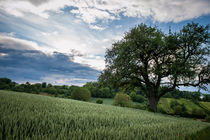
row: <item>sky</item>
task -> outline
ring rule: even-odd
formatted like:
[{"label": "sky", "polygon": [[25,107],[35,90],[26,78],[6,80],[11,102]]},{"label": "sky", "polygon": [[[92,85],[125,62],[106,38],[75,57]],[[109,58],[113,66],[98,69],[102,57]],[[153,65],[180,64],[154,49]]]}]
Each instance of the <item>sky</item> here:
[{"label": "sky", "polygon": [[112,47],[113,43],[122,38],[127,31],[141,23],[145,23],[150,26],[156,26],[167,33],[170,27],[172,31],[179,31],[183,26],[192,21],[200,24],[205,25],[210,23],[210,0],[120,0],[33,0],[0,0],[0,77],[7,77],[17,82],[22,83],[28,81],[32,83],[44,81],[50,83],[60,85],[64,84],[69,85],[82,85],[87,82],[97,80],[98,76],[105,66],[104,56],[107,49]]}]

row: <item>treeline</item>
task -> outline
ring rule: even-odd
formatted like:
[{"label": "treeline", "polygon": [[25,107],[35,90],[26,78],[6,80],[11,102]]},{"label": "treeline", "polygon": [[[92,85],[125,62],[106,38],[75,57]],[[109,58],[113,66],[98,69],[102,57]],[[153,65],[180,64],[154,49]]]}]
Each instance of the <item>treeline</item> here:
[{"label": "treeline", "polygon": [[[70,98],[72,94],[72,93],[75,89],[80,88],[80,87],[73,85],[72,86],[64,85],[61,86],[57,85],[47,84],[46,82],[40,83],[30,84],[32,83],[27,82],[23,84],[19,84],[15,82],[14,83],[11,79],[5,78],[0,78],[0,90],[10,90],[18,92],[24,92],[36,94],[42,94],[46,93],[57,97],[68,98]],[[92,97],[109,98],[113,98],[118,91],[119,91],[118,89],[114,89],[107,87],[99,87],[99,84],[96,82],[87,82],[83,87],[90,91]]]},{"label": "treeline", "polygon": [[7,78],[0,78],[0,89],[5,90],[10,90],[20,92],[24,92],[36,94],[42,93],[46,93],[57,96],[62,95],[63,97],[67,97],[70,96],[70,92],[77,86],[70,86],[64,85],[60,86],[49,84],[45,83],[47,82],[39,83],[32,84],[28,82],[27,82],[24,84],[19,84]]},{"label": "treeline", "polygon": [[[5,78],[0,78],[0,89],[3,90],[10,90],[20,92],[24,92],[36,94],[45,93],[55,96],[65,98],[70,98],[72,93],[79,86],[77,86],[71,85],[73,86],[63,85],[61,86],[57,85],[47,84],[46,82],[40,83],[30,84],[32,83],[27,82],[23,84],[19,84],[15,82],[14,83],[11,79]],[[129,95],[133,101],[142,103],[143,102],[147,101],[146,95],[144,93],[141,89],[137,87],[132,90],[128,91],[126,91],[122,88],[112,88],[109,86],[105,87],[101,86],[99,82],[88,82],[82,87],[89,90],[91,94],[91,97],[102,98],[114,98],[117,93],[122,92],[123,92]],[[166,94],[164,97],[169,98],[177,98],[175,99],[183,98],[192,100],[203,101],[210,101],[210,94],[204,94],[199,92],[181,91],[178,89]]]},{"label": "treeline", "polygon": [[162,97],[169,98],[173,98],[178,99],[183,98],[192,100],[203,101],[208,101],[209,103],[210,99],[210,94],[204,94],[198,91],[196,92],[195,90],[194,92],[190,91],[181,91],[177,89],[173,91],[168,93]]}]

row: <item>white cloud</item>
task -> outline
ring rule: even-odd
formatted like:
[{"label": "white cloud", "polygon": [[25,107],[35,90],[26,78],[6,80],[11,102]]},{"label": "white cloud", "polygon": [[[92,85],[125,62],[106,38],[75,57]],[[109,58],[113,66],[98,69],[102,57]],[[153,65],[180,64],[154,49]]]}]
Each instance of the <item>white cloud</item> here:
[{"label": "white cloud", "polygon": [[77,8],[69,11],[74,14],[85,22],[89,24],[95,23],[99,20],[105,22],[109,20],[114,20],[119,19],[119,15],[121,12],[124,16],[141,18],[142,17],[152,17],[155,21],[164,22],[171,22],[169,21],[177,22],[198,17],[202,15],[209,14],[210,12],[210,4],[209,0],[125,0],[121,1],[117,0],[61,0],[43,0],[45,1],[39,0],[18,0],[20,1],[12,0],[0,0],[0,9],[1,9],[13,15],[18,16],[24,16],[25,13],[32,13],[40,16],[44,18],[49,18],[49,11],[59,12],[61,8],[63,8],[67,6],[71,6]]},{"label": "white cloud", "polygon": [[[46,46],[41,46],[36,43],[37,42],[25,40],[24,39],[20,39],[10,35],[8,35],[12,33],[7,34],[1,33],[0,36],[0,43],[2,48],[14,49],[21,50],[40,50],[46,53],[53,53],[51,52],[55,51],[50,48]],[[13,32],[12,34],[14,34]]]},{"label": "white cloud", "polygon": [[[104,40],[97,39],[90,35],[80,36],[79,37],[74,35],[74,33],[67,34],[64,33],[59,35],[55,32],[49,33],[45,33],[41,32],[41,34],[43,34],[42,40],[44,40],[50,43],[48,44],[52,46],[44,46],[40,45],[33,41],[30,41],[18,38],[15,37],[8,34],[2,33],[0,35],[0,41],[1,47],[10,49],[27,50],[38,50],[43,52],[48,55],[52,55],[54,51],[63,53],[73,57],[73,61],[84,65],[88,65],[88,66],[98,70],[103,70],[105,66],[104,58],[98,55],[104,54],[105,50],[107,47],[111,47],[111,43],[113,43],[111,39],[102,39]],[[69,29],[65,31],[69,32]],[[5,54],[1,54],[2,57]],[[84,43],[81,43],[81,39],[82,41]],[[71,40],[68,39],[70,38]]]},{"label": "white cloud", "polygon": [[103,57],[92,55],[87,55],[83,56],[75,56],[74,58],[74,62],[80,63],[81,64],[85,64],[95,69],[99,70],[103,70],[105,67],[105,62]]},{"label": "white cloud", "polygon": [[3,57],[9,55],[5,53],[0,53],[0,57]]},{"label": "white cloud", "polygon": [[93,29],[101,31],[105,29],[106,28],[95,25],[89,25],[90,28]]},{"label": "white cloud", "polygon": [[49,83],[56,85],[76,85],[81,86],[85,84],[87,82],[93,81],[93,79],[77,78],[69,76],[58,74],[50,74],[52,75],[47,75],[43,77],[41,77],[41,81]]},{"label": "white cloud", "polygon": [[93,8],[87,7],[79,7],[79,9],[75,10],[76,9],[69,11],[74,14],[79,18],[83,19],[86,22],[90,24],[92,23],[96,23],[96,20],[103,20],[105,21],[110,20],[114,20],[115,18],[115,16],[110,15],[107,11],[98,9],[94,7]]},{"label": "white cloud", "polygon": [[[0,41],[4,41],[4,43],[8,45],[5,47],[15,47],[11,42],[16,41],[19,45],[15,45],[16,49],[18,46],[27,49],[36,49],[45,52],[51,52],[55,51],[63,53],[72,53],[72,49],[76,51],[81,55],[75,57],[74,61],[84,64],[90,65],[90,66],[100,70],[104,68],[104,61],[102,57],[98,58],[98,56],[102,56],[105,52],[106,48],[110,48],[113,42],[121,38],[120,33],[114,33],[110,30],[108,34],[105,29],[107,26],[100,23],[106,23],[112,20],[119,20],[121,13],[125,16],[141,18],[142,17],[151,17],[156,21],[166,22],[171,21],[177,22],[201,16],[201,15],[210,13],[210,2],[207,0],[153,0],[124,0],[122,1],[116,0],[46,0],[0,0],[0,9],[10,14],[22,18],[10,18],[0,14],[1,21],[5,20],[23,36],[47,45],[41,45],[33,41],[29,41],[22,39],[16,38],[14,33],[4,36],[0,35]],[[69,6],[75,7],[71,10],[67,11],[68,14],[60,13],[62,8],[68,7]],[[93,33],[92,30],[86,29],[87,25],[90,29],[99,30],[97,34]],[[121,28],[121,25],[118,25],[114,28]],[[55,12],[60,14],[51,13],[51,11]]]}]

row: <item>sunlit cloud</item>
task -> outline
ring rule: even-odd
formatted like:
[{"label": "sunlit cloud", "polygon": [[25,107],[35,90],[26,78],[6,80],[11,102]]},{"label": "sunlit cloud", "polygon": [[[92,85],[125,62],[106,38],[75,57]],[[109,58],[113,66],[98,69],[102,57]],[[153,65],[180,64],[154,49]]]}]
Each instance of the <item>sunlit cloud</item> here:
[{"label": "sunlit cloud", "polygon": [[139,17],[137,18],[146,17],[150,17],[157,21],[164,22],[171,22],[169,21],[177,22],[198,17],[202,15],[209,14],[210,10],[210,2],[207,0],[174,0],[126,0],[122,1],[114,0],[71,0],[47,0],[43,1],[39,0],[18,0],[20,1],[12,0],[0,0],[0,8],[9,13],[15,16],[22,17],[26,13],[32,13],[36,15],[40,16],[44,18],[48,18],[50,16],[49,11],[61,12],[61,9],[65,7],[75,7],[68,12],[75,14],[76,17],[81,18],[85,22],[90,24],[95,23],[99,20],[107,21],[108,20],[115,20],[120,18],[120,14],[130,17]]}]

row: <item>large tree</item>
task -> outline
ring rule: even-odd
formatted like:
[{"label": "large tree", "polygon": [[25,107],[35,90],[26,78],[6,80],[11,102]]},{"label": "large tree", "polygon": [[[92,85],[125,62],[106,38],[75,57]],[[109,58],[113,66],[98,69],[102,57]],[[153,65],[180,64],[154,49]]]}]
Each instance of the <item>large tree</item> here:
[{"label": "large tree", "polygon": [[185,26],[177,33],[169,31],[169,33],[165,34],[156,27],[149,27],[145,24],[141,24],[127,32],[121,40],[113,44],[111,49],[108,49],[105,56],[106,60],[106,68],[99,77],[100,82],[117,87],[126,85],[130,87],[134,87],[139,86],[146,94],[150,104],[150,108],[154,111],[157,111],[157,105],[160,98],[168,92],[172,91],[180,86],[191,86],[203,88],[210,82],[209,43],[209,26],[202,26],[194,23],[190,23]]}]

